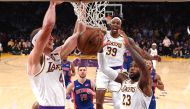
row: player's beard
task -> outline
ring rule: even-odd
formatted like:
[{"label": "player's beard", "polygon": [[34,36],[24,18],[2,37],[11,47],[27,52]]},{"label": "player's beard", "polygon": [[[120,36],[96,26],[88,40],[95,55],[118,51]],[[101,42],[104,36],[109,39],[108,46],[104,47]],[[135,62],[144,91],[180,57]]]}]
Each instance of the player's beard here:
[{"label": "player's beard", "polygon": [[129,75],[129,78],[134,81],[138,81],[140,77],[140,73],[135,73],[137,74]]},{"label": "player's beard", "polygon": [[86,77],[86,75],[82,76],[83,75],[78,75],[81,77],[79,78],[83,78],[82,79]]}]

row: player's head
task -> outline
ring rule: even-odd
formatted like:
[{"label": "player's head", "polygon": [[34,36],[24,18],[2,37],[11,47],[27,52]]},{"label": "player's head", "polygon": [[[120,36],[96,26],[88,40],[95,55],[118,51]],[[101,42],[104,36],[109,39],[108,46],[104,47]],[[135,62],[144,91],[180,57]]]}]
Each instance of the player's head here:
[{"label": "player's head", "polygon": [[86,66],[82,65],[79,65],[78,68],[78,74],[80,78],[85,78],[86,76],[87,70]]},{"label": "player's head", "polygon": [[157,45],[156,43],[152,43],[152,49],[156,49]]},{"label": "player's head", "polygon": [[145,60],[146,65],[148,70],[152,70],[153,67],[152,62],[151,60]]},{"label": "player's head", "polygon": [[138,81],[140,77],[140,73],[141,71],[139,67],[138,66],[135,61],[133,61],[130,66],[129,71],[129,78],[134,81]]},{"label": "player's head", "polygon": [[[42,33],[42,32],[41,28],[40,28],[33,30],[31,34],[30,33],[30,37],[33,45],[34,47],[36,43],[36,41]],[[53,44],[54,39],[50,33],[50,36],[46,45],[44,49],[44,51],[46,51],[51,52],[53,49],[54,42]],[[48,36],[47,35],[47,37],[48,37]]]},{"label": "player's head", "polygon": [[69,56],[63,56],[62,58],[62,62],[66,62],[68,57]]},{"label": "player's head", "polygon": [[114,17],[111,21],[110,26],[112,34],[118,34],[118,31],[121,27],[122,22],[120,18],[118,17]]}]

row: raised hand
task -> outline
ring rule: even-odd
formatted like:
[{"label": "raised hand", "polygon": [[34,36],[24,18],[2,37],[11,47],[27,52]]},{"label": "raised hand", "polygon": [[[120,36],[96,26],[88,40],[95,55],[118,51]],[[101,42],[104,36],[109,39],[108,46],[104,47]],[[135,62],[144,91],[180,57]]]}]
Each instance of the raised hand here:
[{"label": "raised hand", "polygon": [[58,5],[64,2],[64,0],[52,0],[49,2],[55,5]]}]

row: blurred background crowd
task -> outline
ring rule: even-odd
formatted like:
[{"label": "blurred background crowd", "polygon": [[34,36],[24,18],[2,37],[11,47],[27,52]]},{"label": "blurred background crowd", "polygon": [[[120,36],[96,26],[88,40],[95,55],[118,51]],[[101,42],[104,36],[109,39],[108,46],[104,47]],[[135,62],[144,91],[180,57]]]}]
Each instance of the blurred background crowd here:
[{"label": "blurred background crowd", "polygon": [[[142,48],[147,51],[151,48],[152,43],[157,43],[158,54],[162,56],[180,57],[185,58],[190,58],[190,37],[187,31],[187,27],[190,26],[190,17],[189,15],[190,11],[189,2],[185,3],[167,3],[169,2],[161,3],[140,3],[128,2],[123,4],[123,14],[122,18],[123,24],[122,26],[124,31],[128,34],[128,36],[132,37],[138,45]],[[0,2],[0,38],[0,42],[3,48],[3,52],[7,52],[16,55],[25,54],[29,54],[32,47],[30,40],[30,34],[33,29],[41,27],[42,23],[43,17],[48,7],[48,2]],[[58,46],[64,43],[65,40],[72,34],[75,22],[77,18],[74,12],[72,5],[69,3],[65,3],[57,7],[57,13],[56,24],[54,28],[53,34],[55,38],[55,46]],[[118,16],[118,11],[117,8],[114,12],[114,16]]]}]

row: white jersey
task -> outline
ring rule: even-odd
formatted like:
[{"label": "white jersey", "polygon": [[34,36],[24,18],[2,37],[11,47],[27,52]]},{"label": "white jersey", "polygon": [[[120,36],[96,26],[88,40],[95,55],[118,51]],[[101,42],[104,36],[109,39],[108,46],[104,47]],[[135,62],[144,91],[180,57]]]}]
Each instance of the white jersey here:
[{"label": "white jersey", "polygon": [[132,83],[131,82],[130,78],[129,80],[127,80],[123,81],[122,86],[120,91],[122,95],[121,94],[122,98],[122,103],[121,105],[122,109],[148,109],[149,105],[150,105],[151,97],[149,97],[145,95],[144,94],[138,86],[138,82]]},{"label": "white jersey", "polygon": [[4,50],[3,49],[1,42],[0,45],[0,52]]},{"label": "white jersey", "polygon": [[154,51],[151,47],[150,50],[150,54],[151,56],[155,56],[158,55],[157,49],[154,49]]},{"label": "white jersey", "polygon": [[122,66],[123,64],[124,59],[123,55],[124,57],[124,53],[126,49],[126,48],[123,43],[123,38],[119,36],[118,38],[113,38],[110,33],[110,31],[108,31],[105,36],[104,39],[104,43],[109,42],[111,43],[103,48],[103,49],[105,57],[105,58],[107,61],[107,65],[110,67],[118,66]]},{"label": "white jersey", "polygon": [[34,76],[35,77],[30,76],[31,83],[32,85],[32,89],[35,96],[40,105],[45,106],[65,106],[66,94],[66,92],[64,86],[64,78],[62,72],[61,65],[61,61],[60,57],[58,53],[54,53],[52,52],[50,56],[43,55],[43,62],[41,70],[38,74]]}]

